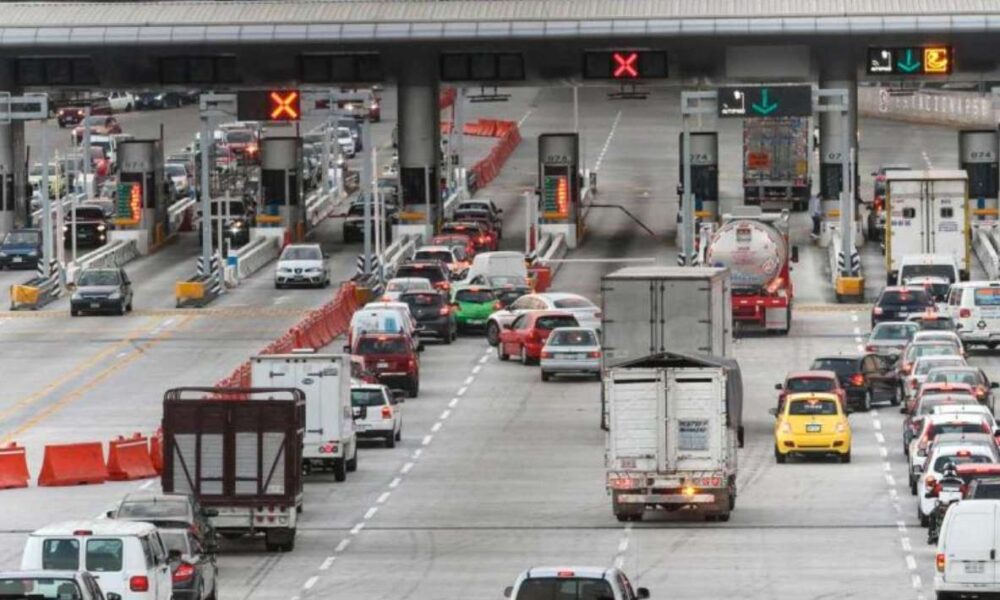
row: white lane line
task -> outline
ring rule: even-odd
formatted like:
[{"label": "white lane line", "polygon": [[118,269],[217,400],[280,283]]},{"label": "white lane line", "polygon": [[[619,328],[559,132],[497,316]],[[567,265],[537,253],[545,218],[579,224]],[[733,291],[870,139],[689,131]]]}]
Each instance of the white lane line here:
[{"label": "white lane line", "polygon": [[875,436],[879,444],[881,445],[885,443],[885,439],[883,434],[881,432],[877,432],[876,431]]},{"label": "white lane line", "polygon": [[898,493],[896,489],[890,487],[889,492],[890,496],[893,501],[894,502],[898,502]]},{"label": "white lane line", "polygon": [[403,465],[403,466],[400,471],[400,473],[405,475],[407,473],[413,468],[414,464],[413,462],[408,462]]},{"label": "white lane line", "polygon": [[[128,351],[122,351],[116,355],[116,358],[120,358],[124,357],[128,355]],[[154,334],[159,333],[159,331],[153,331]]]},{"label": "white lane line", "polygon": [[521,118],[518,122],[518,127],[524,126],[523,125],[523,124],[529,117],[532,113],[534,109],[530,107],[527,111]]},{"label": "white lane line", "polygon": [[421,449],[415,449],[412,455],[413,460],[415,460],[419,459],[422,454],[423,450]]},{"label": "white lane line", "polygon": [[628,537],[623,537],[623,538],[620,542],[618,548],[618,553],[624,553],[627,549],[629,544],[629,540]]},{"label": "white lane line", "polygon": [[482,365],[477,365],[472,369],[472,373],[475,375],[476,375],[481,371],[482,367]]},{"label": "white lane line", "polygon": [[439,431],[440,430],[442,426],[442,422],[438,421],[432,426],[431,431],[435,433]]},{"label": "white lane line", "polygon": [[[922,578],[918,575],[915,574],[911,576],[912,587],[915,589],[921,589],[923,584],[922,583]],[[923,595],[918,596],[918,600],[922,600]]]},{"label": "white lane line", "polygon": [[349,545],[352,539],[348,538],[345,538],[336,546],[335,551],[339,553],[344,551]]},{"label": "white lane line", "polygon": [[912,571],[916,571],[917,567],[916,561],[912,554],[906,554],[906,561],[908,568]]},{"label": "white lane line", "polygon": [[598,172],[602,162],[609,148],[621,119],[622,111],[619,110],[616,115],[611,128],[597,159],[594,166],[594,172]]},{"label": "white lane line", "polygon": [[430,444],[433,439],[433,435],[427,435],[423,438],[422,443],[425,446]]},{"label": "white lane line", "polygon": [[624,557],[620,555],[618,556],[617,556],[614,563],[616,568],[618,569],[622,569],[624,565]]},{"label": "white lane line", "polygon": [[324,571],[329,570],[332,566],[336,558],[335,556],[328,556],[324,561],[319,567],[319,571]]},{"label": "white lane line", "polygon": [[440,419],[442,420],[446,420],[450,417],[451,411],[450,409],[445,409],[441,414]]},{"label": "white lane line", "polygon": [[881,430],[881,424],[879,420],[873,420],[872,424],[874,429],[877,430]]},{"label": "white lane line", "polygon": [[879,449],[880,454],[883,458],[887,458],[888,456],[888,451],[884,446],[880,446]]},{"label": "white lane line", "polygon": [[857,314],[851,314],[851,320],[855,322],[857,322],[859,319]]},{"label": "white lane line", "polygon": [[[491,347],[487,346],[485,350],[484,358],[487,360],[494,350]],[[485,360],[481,360],[481,362],[485,362]]]},{"label": "white lane line", "polygon": [[378,511],[378,507],[370,507],[366,512],[364,516],[365,521],[366,520],[370,520]]},{"label": "white lane line", "polygon": [[389,484],[389,488],[395,489],[401,482],[401,478],[399,477],[395,477]]},{"label": "white lane line", "polygon": [[474,376],[471,376],[471,375],[465,379],[464,384],[466,386],[470,385],[474,380]]},{"label": "white lane line", "polygon": [[453,408],[458,404],[459,400],[459,398],[455,397],[456,398],[452,398],[448,405],[449,408]]},{"label": "white lane line", "polygon": [[376,501],[377,504],[382,504],[390,497],[391,493],[391,492],[386,491],[388,492],[383,492],[378,498]]},{"label": "white lane line", "polygon": [[853,332],[856,336],[860,336],[861,332],[859,327],[854,327]]},{"label": "white lane line", "polygon": [[457,396],[459,396],[460,397],[464,395],[467,390],[467,387],[461,387],[457,392]]},{"label": "white lane line", "polygon": [[864,345],[860,344],[858,344],[857,347],[857,351],[861,353],[864,353],[865,351]]},{"label": "white lane line", "polygon": [[896,483],[895,479],[892,475],[887,473],[886,475],[885,473],[885,480],[888,486],[893,487],[895,487]]},{"label": "white lane line", "polygon": [[888,473],[889,472],[891,472],[891,463],[887,461],[884,461],[883,466],[884,470]]},{"label": "white lane line", "polygon": [[312,576],[307,580],[303,586],[303,589],[308,590],[315,586],[318,580],[318,576]]},{"label": "white lane line", "polygon": [[489,350],[487,350],[487,354],[481,357],[479,361],[480,364],[485,364],[489,359]]},{"label": "white lane line", "polygon": [[860,336],[856,336],[855,338],[855,342],[861,345],[862,339]]},{"label": "white lane line", "polygon": [[922,152],[922,157],[925,162],[928,169],[932,169],[933,167],[932,162],[929,157],[928,153],[925,151]]},{"label": "white lane line", "polygon": [[365,523],[363,522],[358,522],[349,532],[353,535],[357,535],[365,527]]},{"label": "white lane line", "polygon": [[903,521],[896,521],[897,529],[898,529],[900,533],[904,533],[904,535],[907,531],[907,527]]},{"label": "white lane line", "polygon": [[912,552],[912,548],[911,543],[909,537],[903,537],[900,539],[901,545],[903,550],[908,553]]}]

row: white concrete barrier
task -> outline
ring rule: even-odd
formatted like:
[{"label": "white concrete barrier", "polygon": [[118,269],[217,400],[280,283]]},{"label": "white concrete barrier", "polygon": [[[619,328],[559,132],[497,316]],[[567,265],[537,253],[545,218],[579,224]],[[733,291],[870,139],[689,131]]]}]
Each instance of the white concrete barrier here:
[{"label": "white concrete barrier", "polygon": [[991,223],[987,225],[974,226],[973,237],[973,245],[974,251],[989,279],[996,280],[1000,275],[1000,256],[998,256],[998,248],[1000,248],[1000,232],[997,224]]},{"label": "white concrete barrier", "polygon": [[237,249],[230,254],[236,258],[235,273],[235,284],[252,275],[277,258],[280,254],[284,236],[284,228],[252,228],[251,233],[251,239],[249,243]]},{"label": "white concrete barrier", "polygon": [[140,256],[138,245],[135,239],[119,240],[111,241],[100,248],[78,257],[76,264],[71,264],[67,267],[66,274],[68,282],[75,282],[80,271],[89,268],[112,267],[120,267]]}]

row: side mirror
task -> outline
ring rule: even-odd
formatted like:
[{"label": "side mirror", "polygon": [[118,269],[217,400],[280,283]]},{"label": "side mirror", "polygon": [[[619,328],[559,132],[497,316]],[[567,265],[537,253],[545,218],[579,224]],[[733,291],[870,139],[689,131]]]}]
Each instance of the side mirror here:
[{"label": "side mirror", "polygon": [[775,390],[782,391],[783,389],[783,384],[779,383],[776,383],[774,387]]},{"label": "side mirror", "polygon": [[397,389],[391,390],[393,401],[397,403],[401,403],[405,402],[406,394],[405,390]]},{"label": "side mirror", "polygon": [[202,514],[206,517],[215,517],[219,516],[219,511],[215,508],[202,508]]},{"label": "side mirror", "polygon": [[790,257],[791,262],[796,263],[799,261],[799,249],[797,245],[793,245],[791,249],[791,259]]},{"label": "side mirror", "polygon": [[640,600],[645,600],[650,598],[650,593],[648,589],[644,587],[640,587],[636,589],[636,597]]},{"label": "side mirror", "polygon": [[505,330],[511,330],[512,328],[512,324],[508,323],[509,324],[504,324],[502,328]]},{"label": "side mirror", "polygon": [[112,519],[114,518],[115,511],[113,510],[108,510],[105,514],[105,518]]},{"label": "side mirror", "polygon": [[768,414],[773,415],[771,416],[777,417],[778,415],[778,409],[776,408],[771,408],[769,409],[768,410]]},{"label": "side mirror", "polygon": [[994,428],[994,436],[1000,436],[1000,426],[998,426]]},{"label": "side mirror", "polygon": [[513,590],[512,586],[507,586],[504,590],[504,597],[506,598],[510,598],[512,594]]},{"label": "side mirror", "polygon": [[460,304],[458,302],[454,302],[450,304],[450,305],[453,310],[460,310],[461,308]]},{"label": "side mirror", "polygon": [[934,492],[932,491],[927,491],[929,492],[925,493],[924,498],[929,499],[934,498]]}]

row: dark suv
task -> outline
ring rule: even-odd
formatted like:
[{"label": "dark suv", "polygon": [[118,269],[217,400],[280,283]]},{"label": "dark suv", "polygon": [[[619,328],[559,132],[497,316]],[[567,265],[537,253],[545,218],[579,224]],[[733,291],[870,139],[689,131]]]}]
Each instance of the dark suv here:
[{"label": "dark suv", "polygon": [[42,232],[38,229],[20,229],[6,233],[0,245],[0,268],[36,269],[42,253]]},{"label": "dark suv", "polygon": [[422,292],[404,292],[398,300],[407,304],[413,317],[421,329],[418,333],[432,335],[440,339],[446,344],[450,344],[457,336],[457,328],[455,316],[447,299],[443,294],[432,291]]},{"label": "dark suv", "polygon": [[935,304],[933,298],[924,288],[900,286],[893,286],[884,288],[873,306],[871,316],[871,326],[884,321],[906,321],[911,314],[921,314],[935,311]]},{"label": "dark suv", "polygon": [[450,274],[449,269],[439,262],[435,261],[412,261],[404,263],[398,267],[394,275],[395,278],[423,278],[429,280],[433,287],[446,294],[450,294]]},{"label": "dark suv", "polygon": [[840,355],[817,357],[813,362],[809,370],[818,371],[832,371],[836,374],[841,387],[845,390],[848,410],[869,410],[874,402],[878,400],[887,401],[894,405],[899,404],[898,382],[894,369],[894,363],[892,359],[874,354],[864,355]]},{"label": "dark suv", "polygon": [[[77,206],[75,210],[76,238],[78,246],[98,247],[104,245],[108,239],[109,222],[103,209],[98,206]],[[73,215],[72,212],[64,218],[64,246],[68,248],[72,247]]]}]

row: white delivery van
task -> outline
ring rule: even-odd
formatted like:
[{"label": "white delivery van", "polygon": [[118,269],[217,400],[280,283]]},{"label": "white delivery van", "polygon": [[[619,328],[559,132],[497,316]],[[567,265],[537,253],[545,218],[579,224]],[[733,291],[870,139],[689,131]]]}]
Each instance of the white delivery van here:
[{"label": "white delivery van", "polygon": [[406,303],[390,302],[371,303],[353,313],[348,334],[348,348],[352,345],[357,336],[363,333],[372,332],[405,333],[418,342],[418,350],[422,350],[422,346],[417,339],[416,326],[409,312],[409,307]]},{"label": "white delivery van", "polygon": [[[463,283],[478,285],[488,285],[495,288],[509,283],[523,283],[527,286],[528,274],[525,262],[525,257],[522,253],[513,251],[482,252],[475,256]],[[503,281],[499,281],[502,277]]]},{"label": "white delivery van", "polygon": [[902,286],[919,286],[924,287],[936,302],[945,302],[950,286],[961,279],[960,270],[954,258],[948,255],[925,254],[903,256],[899,262],[898,276],[895,285]]},{"label": "white delivery van", "polygon": [[1000,345],[1000,281],[973,281],[957,283],[951,286],[944,311],[956,323],[958,336],[966,346],[976,344],[985,345],[992,349]]},{"label": "white delivery van", "polygon": [[306,426],[304,434],[302,457],[303,465],[308,469],[316,468],[332,470],[337,481],[345,481],[347,472],[357,470],[357,439],[351,404],[351,356],[344,354],[320,354],[309,352],[298,352],[291,354],[262,355],[251,358],[251,379],[253,388],[297,388],[304,392],[306,400]]},{"label": "white delivery van", "polygon": [[173,589],[168,553],[154,525],[143,522],[103,519],[64,522],[47,526],[31,533],[26,542],[22,556],[21,569],[29,570],[88,571],[96,577],[103,592],[119,594],[123,600],[171,600]]},{"label": "white delivery van", "polygon": [[1000,593],[1000,558],[997,554],[997,549],[1000,545],[1000,500],[982,499],[960,501],[947,511],[938,541],[934,587],[938,598],[952,597],[957,598],[963,594],[979,595]]}]

